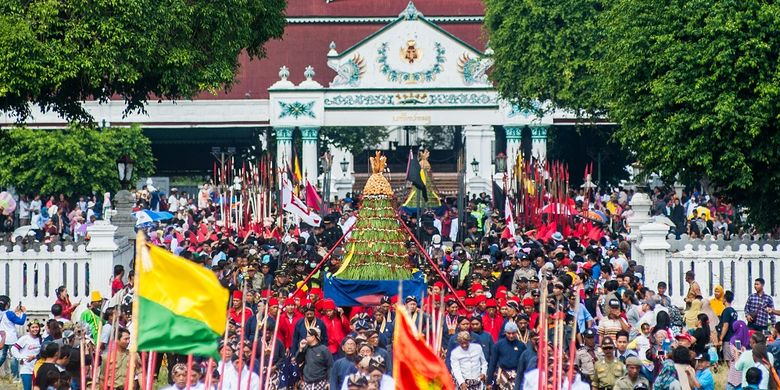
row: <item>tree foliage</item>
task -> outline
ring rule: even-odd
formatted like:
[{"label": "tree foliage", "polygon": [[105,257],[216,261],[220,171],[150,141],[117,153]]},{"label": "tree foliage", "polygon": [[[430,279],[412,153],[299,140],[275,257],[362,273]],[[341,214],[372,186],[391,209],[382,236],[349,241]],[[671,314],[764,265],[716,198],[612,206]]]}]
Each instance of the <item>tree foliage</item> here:
[{"label": "tree foliage", "polygon": [[780,37],[776,33],[780,20],[780,5],[772,2],[685,0],[664,0],[651,3],[635,0],[619,0],[604,15],[606,30],[606,57],[601,70],[605,88],[612,97],[608,103],[610,115],[622,125],[615,136],[627,147],[636,151],[645,170],[658,172],[667,177],[678,175],[685,181],[706,179],[720,192],[750,207],[752,222],[765,229],[780,226],[780,196],[780,134],[778,130],[780,111],[780,62]]},{"label": "tree foliage", "polygon": [[496,61],[493,77],[502,95],[514,101],[549,100],[554,107],[598,113],[619,124],[614,136],[626,149],[634,153],[645,171],[651,171],[692,184],[705,179],[715,191],[749,207],[751,220],[764,230],[780,226],[780,196],[780,133],[777,129],[780,115],[780,37],[776,32],[780,23],[780,5],[770,2],[756,2],[697,0],[617,0],[602,3],[585,0],[488,0],[486,24]]},{"label": "tree foliage", "polygon": [[66,129],[46,130],[23,128],[4,129],[0,142],[0,183],[14,186],[19,192],[48,194],[63,193],[68,195],[117,190],[119,185],[116,159],[125,154],[135,160],[134,179],[154,173],[154,160],[149,139],[144,136],[140,127],[99,129],[91,127],[73,125]]},{"label": "tree foliage", "polygon": [[384,127],[362,127],[358,128],[350,127],[322,127],[320,130],[320,139],[325,147],[333,147],[347,150],[353,154],[358,154],[367,148],[374,147],[384,140],[388,134],[388,130]]},{"label": "tree foliage", "polygon": [[603,7],[602,0],[486,0],[485,27],[489,34],[490,46],[494,51],[494,64],[491,75],[501,95],[521,107],[529,109],[537,108],[535,102],[549,101],[555,107],[571,109],[584,114],[600,114],[598,82],[595,69],[602,55],[601,47],[602,31],[595,19]]},{"label": "tree foliage", "polygon": [[92,121],[79,102],[86,99],[104,100],[118,95],[126,101],[128,111],[141,110],[148,99],[177,99],[191,97],[201,91],[230,88],[239,65],[238,57],[243,51],[256,58],[264,55],[263,45],[268,39],[281,37],[284,26],[285,0],[234,0],[212,1],[162,0],[129,0],[120,2],[105,0],[30,0],[0,2],[0,110],[13,112],[21,122],[31,114],[30,103],[38,104],[44,111],[53,110],[71,120]]}]

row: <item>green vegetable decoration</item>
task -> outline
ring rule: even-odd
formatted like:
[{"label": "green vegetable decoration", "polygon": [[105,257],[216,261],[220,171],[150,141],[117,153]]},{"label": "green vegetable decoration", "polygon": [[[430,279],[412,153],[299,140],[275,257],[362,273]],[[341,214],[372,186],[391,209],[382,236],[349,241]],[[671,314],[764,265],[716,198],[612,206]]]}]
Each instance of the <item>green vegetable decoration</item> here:
[{"label": "green vegetable decoration", "polygon": [[394,195],[389,183],[382,173],[386,165],[386,158],[377,151],[375,157],[371,157],[371,162],[373,173],[364,187],[362,203],[358,211],[358,219],[349,239],[346,244],[346,255],[340,268],[333,276],[340,279],[363,280],[404,280],[412,278],[412,267],[407,264],[408,256],[408,251],[405,244],[406,234],[396,217],[395,212],[396,208]]}]

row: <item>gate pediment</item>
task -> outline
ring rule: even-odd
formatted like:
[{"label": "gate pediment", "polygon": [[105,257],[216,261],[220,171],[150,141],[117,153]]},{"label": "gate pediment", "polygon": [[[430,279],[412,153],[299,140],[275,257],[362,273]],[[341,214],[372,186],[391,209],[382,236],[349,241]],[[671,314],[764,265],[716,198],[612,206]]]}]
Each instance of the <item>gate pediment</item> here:
[{"label": "gate pediment", "polygon": [[387,89],[484,88],[492,86],[486,74],[492,63],[490,57],[446,31],[424,17],[411,2],[396,20],[341,53],[337,53],[335,43],[331,43],[331,49],[328,55],[328,66],[338,73],[330,83],[330,89]]}]

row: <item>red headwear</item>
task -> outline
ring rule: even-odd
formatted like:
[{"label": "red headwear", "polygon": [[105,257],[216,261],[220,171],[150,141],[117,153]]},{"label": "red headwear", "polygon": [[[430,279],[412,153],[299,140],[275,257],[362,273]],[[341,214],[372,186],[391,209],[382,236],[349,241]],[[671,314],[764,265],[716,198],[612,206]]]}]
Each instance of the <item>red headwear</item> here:
[{"label": "red headwear", "polygon": [[331,299],[325,299],[319,302],[322,302],[322,310],[336,310],[336,306],[334,301]]},{"label": "red headwear", "polygon": [[319,288],[311,288],[308,294],[311,295],[315,295],[319,297],[320,298],[324,297],[323,296],[322,290]]},{"label": "red headwear", "polygon": [[497,307],[497,303],[496,300],[491,298],[486,300],[486,307],[490,308],[491,307],[495,308]]},{"label": "red headwear", "polygon": [[288,298],[284,300],[284,306],[296,306],[295,300],[292,298]]},{"label": "red headwear", "polygon": [[243,298],[243,294],[242,291],[237,290],[235,291],[234,291],[232,295],[232,299],[236,299],[240,300]]}]

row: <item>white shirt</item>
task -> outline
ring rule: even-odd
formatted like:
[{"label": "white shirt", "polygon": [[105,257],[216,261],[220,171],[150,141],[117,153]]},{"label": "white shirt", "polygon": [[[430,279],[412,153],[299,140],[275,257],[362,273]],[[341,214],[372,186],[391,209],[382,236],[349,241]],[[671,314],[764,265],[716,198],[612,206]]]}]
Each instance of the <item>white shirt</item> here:
[{"label": "white shirt", "polygon": [[36,337],[34,338],[28,334],[18,339],[15,344],[11,348],[11,354],[13,358],[20,360],[19,365],[19,374],[33,374],[33,371],[37,358],[27,361],[27,357],[37,357],[39,354],[41,346],[41,337]]},{"label": "white shirt", "polygon": [[40,213],[33,214],[33,216],[31,221],[31,225],[33,229],[42,229],[44,223],[44,219]]},{"label": "white shirt", "polygon": [[241,380],[238,379],[238,373],[232,364],[230,364],[224,368],[223,390],[245,390],[248,382],[250,389],[259,389],[260,383],[259,376],[252,371],[250,380],[250,372],[247,366],[241,372]]},{"label": "white shirt", "polygon": [[30,203],[26,201],[22,200],[21,199],[18,203],[19,207],[19,218],[22,219],[28,219],[30,218],[31,210]]},{"label": "white shirt", "polygon": [[458,218],[452,218],[451,220],[450,229],[450,233],[449,237],[451,242],[457,242],[457,238],[459,226]]},{"label": "white shirt", "polygon": [[[538,369],[534,369],[529,371],[524,374],[524,379],[522,387],[522,390],[536,390],[539,388],[538,383]],[[590,386],[581,381],[580,375],[576,374],[575,380],[571,388],[573,390],[590,390]],[[568,389],[568,380],[565,376],[560,389]]]},{"label": "white shirt", "polygon": [[172,194],[168,197],[167,201],[169,206],[168,211],[172,213],[173,213],[177,212],[179,207],[178,200],[176,196]]},{"label": "white shirt", "polygon": [[41,211],[42,204],[41,200],[32,200],[29,205],[30,211],[35,210]]},{"label": "white shirt", "polygon": [[[379,384],[379,390],[390,390],[395,389],[395,383],[393,378],[387,374],[383,374]],[[348,377],[344,379],[340,390],[348,390],[348,385],[349,379]]]},{"label": "white shirt", "polygon": [[482,349],[480,345],[475,343],[470,343],[466,350],[459,346],[454,349],[451,354],[450,361],[452,369],[452,373],[458,386],[465,382],[468,379],[479,379],[480,375],[487,375],[487,362],[484,357]]}]

